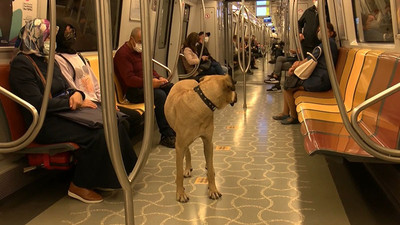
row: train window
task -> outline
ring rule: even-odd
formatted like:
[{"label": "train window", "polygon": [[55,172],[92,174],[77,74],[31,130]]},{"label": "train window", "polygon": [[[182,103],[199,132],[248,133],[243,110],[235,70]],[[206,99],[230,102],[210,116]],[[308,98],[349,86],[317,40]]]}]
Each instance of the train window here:
[{"label": "train window", "polygon": [[394,42],[392,24],[392,20],[390,4],[390,0],[353,0],[353,7],[355,18],[355,23],[357,34],[357,40],[360,42],[377,42],[392,43]]},{"label": "train window", "polygon": [[[72,24],[76,29],[76,33],[77,39],[73,47],[78,51],[97,51],[97,38],[96,15],[95,8],[96,10],[95,1],[93,0],[56,0],[57,16],[57,20],[61,20]],[[118,44],[119,24],[121,12],[121,8],[122,0],[110,0],[111,14],[112,31],[113,43],[113,48],[116,49]]]}]

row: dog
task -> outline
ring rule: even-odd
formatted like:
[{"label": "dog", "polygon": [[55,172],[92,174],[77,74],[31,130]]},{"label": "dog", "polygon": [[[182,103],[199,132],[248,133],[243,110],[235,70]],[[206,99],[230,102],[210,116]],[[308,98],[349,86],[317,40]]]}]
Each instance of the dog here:
[{"label": "dog", "polygon": [[[237,102],[237,95],[235,91],[235,81],[228,75],[212,75],[201,78],[199,83],[195,80],[183,80],[176,83],[170,91],[165,104],[164,110],[167,121],[176,133],[176,140],[175,144],[176,150],[176,166],[177,170],[176,179],[176,200],[183,203],[188,201],[189,199],[184,190],[183,183],[183,178],[191,176],[192,169],[191,160],[191,155],[189,149],[190,144],[200,137],[203,141],[207,172],[208,184],[208,194],[211,199],[219,199],[222,195],[218,190],[215,183],[215,174],[213,164],[213,145],[212,138],[214,129],[213,116],[214,109],[221,109],[230,104],[232,105]],[[185,155],[186,161],[185,171],[183,169],[183,159]]]}]

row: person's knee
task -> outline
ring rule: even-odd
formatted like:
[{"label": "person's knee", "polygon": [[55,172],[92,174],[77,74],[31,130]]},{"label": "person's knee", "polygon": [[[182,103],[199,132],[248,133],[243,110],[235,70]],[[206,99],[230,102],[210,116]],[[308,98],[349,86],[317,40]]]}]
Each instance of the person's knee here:
[{"label": "person's knee", "polygon": [[161,89],[154,89],[154,101],[155,105],[164,104],[166,100],[167,96],[167,94]]}]

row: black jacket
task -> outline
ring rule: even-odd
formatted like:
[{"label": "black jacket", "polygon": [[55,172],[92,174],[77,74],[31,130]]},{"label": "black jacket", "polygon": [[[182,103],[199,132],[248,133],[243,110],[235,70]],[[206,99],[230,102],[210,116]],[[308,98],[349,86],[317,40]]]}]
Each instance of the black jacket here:
[{"label": "black jacket", "polygon": [[315,6],[311,6],[313,7],[310,7],[306,10],[298,21],[299,32],[303,34],[305,38],[302,42],[302,46],[310,47],[314,47],[320,44],[320,42],[318,39],[317,34],[317,30],[319,26],[319,21],[317,12]]}]

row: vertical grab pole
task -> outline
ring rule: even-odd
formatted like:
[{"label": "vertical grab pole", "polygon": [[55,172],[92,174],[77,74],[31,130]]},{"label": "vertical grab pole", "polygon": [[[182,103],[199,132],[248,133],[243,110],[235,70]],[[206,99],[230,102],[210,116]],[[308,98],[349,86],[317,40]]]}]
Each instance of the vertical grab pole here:
[{"label": "vertical grab pole", "polygon": [[144,85],[145,115],[145,120],[144,135],[142,143],[142,146],[138,160],[133,170],[128,177],[131,182],[132,187],[136,180],[138,174],[147,161],[148,155],[151,149],[151,138],[153,137],[154,127],[153,129],[154,121],[154,112],[153,108],[154,104],[154,93],[152,83],[153,75],[153,66],[151,52],[150,27],[150,21],[149,4],[147,0],[142,0],[140,5],[141,15],[142,42],[143,43],[142,60]]},{"label": "vertical grab pole", "polygon": [[300,61],[304,60],[304,56],[302,48],[300,41],[299,34],[299,29],[297,20],[298,16],[298,1],[294,0],[293,1],[292,14],[292,25],[293,29],[296,48],[296,52],[297,50],[299,52],[298,56],[300,57]]},{"label": "vertical grab pole", "polygon": [[179,6],[179,13],[180,18],[178,38],[177,50],[176,54],[175,61],[171,70],[171,75],[167,78],[170,82],[171,81],[175,73],[178,74],[177,69],[176,71],[179,58],[181,47],[182,39],[183,25],[184,13],[184,9],[183,5],[185,4],[183,0],[179,0],[178,2]]}]

